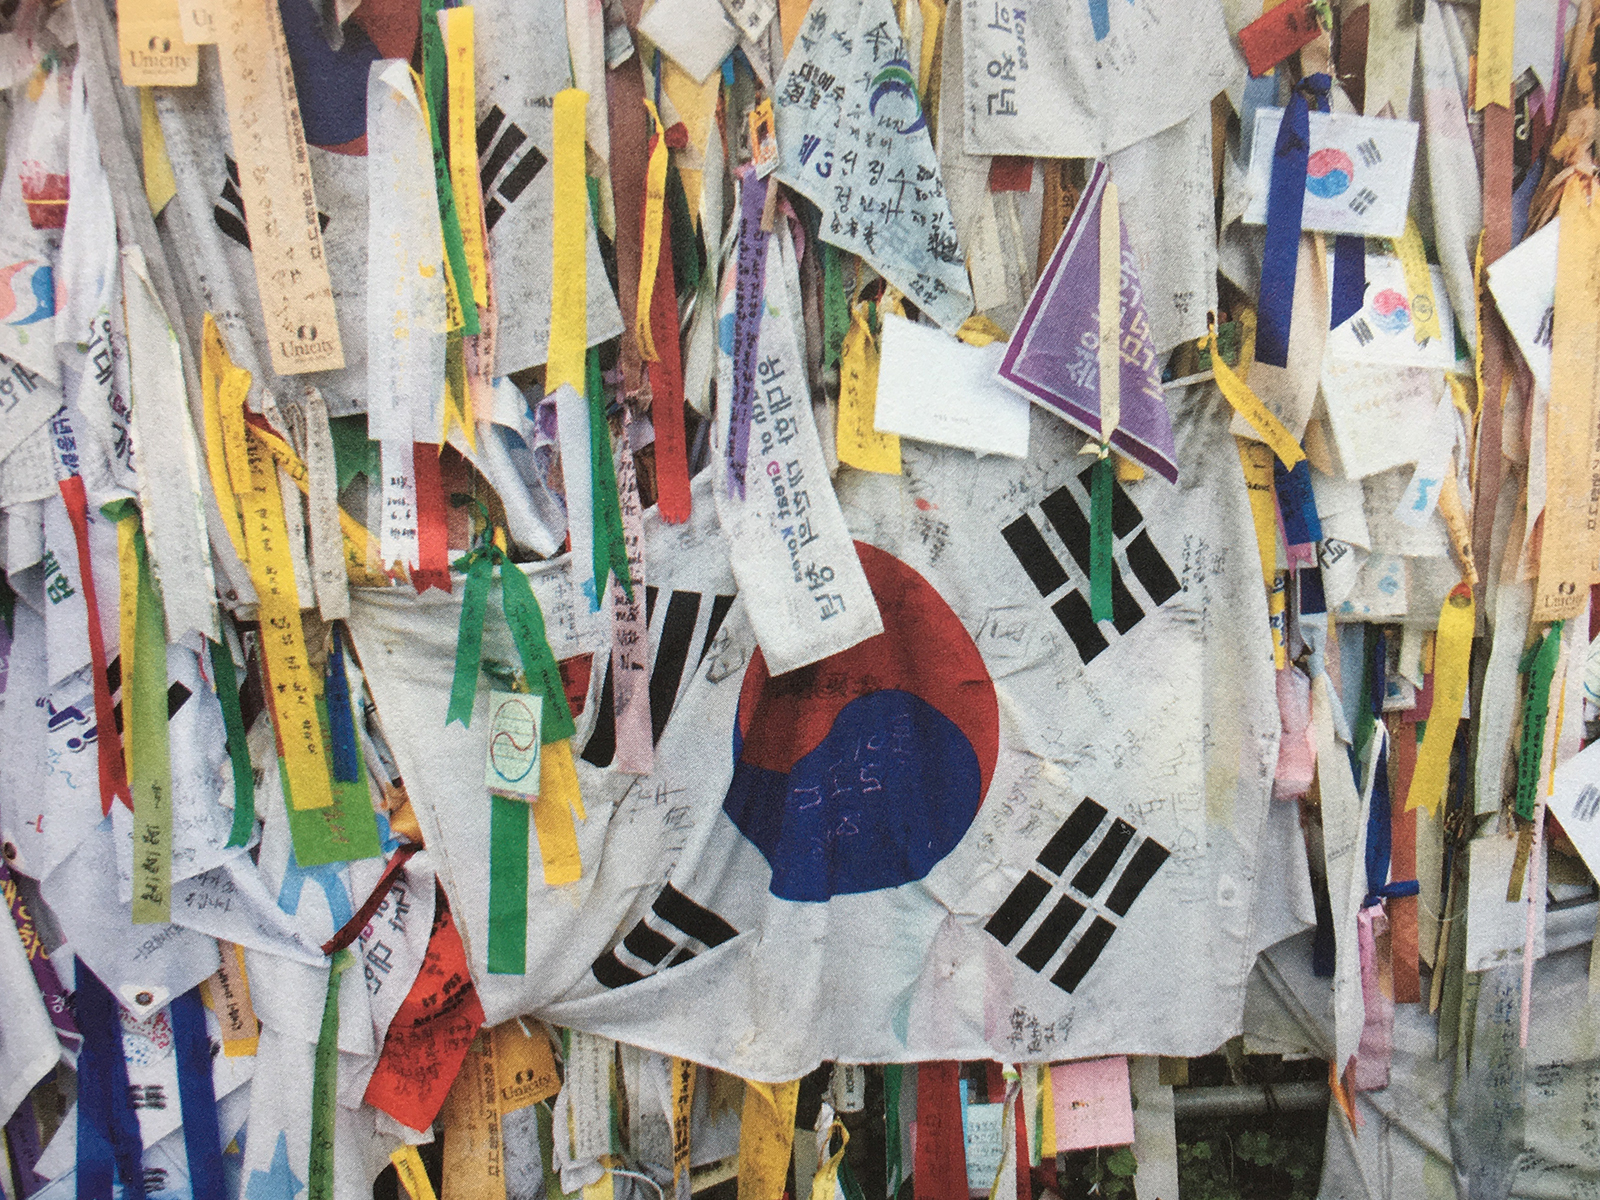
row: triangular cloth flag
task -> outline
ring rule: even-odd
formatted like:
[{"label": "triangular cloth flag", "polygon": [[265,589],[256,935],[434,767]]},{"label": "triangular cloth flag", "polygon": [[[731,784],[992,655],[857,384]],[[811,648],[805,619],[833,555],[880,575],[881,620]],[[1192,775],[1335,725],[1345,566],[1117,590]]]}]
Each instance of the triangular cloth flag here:
[{"label": "triangular cloth flag", "polygon": [[941,326],[953,334],[974,307],[965,265],[916,84],[917,75],[889,0],[816,0],[807,13],[774,90],[779,160],[778,177],[823,210],[819,238],[861,256]]},{"label": "triangular cloth flag", "polygon": [[[1096,438],[1101,434],[1099,358],[1100,214],[1108,173],[1105,163],[1099,163],[1027,306],[997,374],[1010,385]],[[1109,441],[1117,449],[1176,483],[1177,469],[1174,436],[1161,381],[1161,365],[1151,337],[1133,252],[1124,225],[1122,229],[1120,417]]]}]

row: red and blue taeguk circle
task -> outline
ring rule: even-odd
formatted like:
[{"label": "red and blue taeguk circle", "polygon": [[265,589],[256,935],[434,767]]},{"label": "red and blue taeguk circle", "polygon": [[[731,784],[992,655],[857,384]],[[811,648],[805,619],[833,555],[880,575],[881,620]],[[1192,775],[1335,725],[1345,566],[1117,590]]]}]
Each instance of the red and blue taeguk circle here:
[{"label": "red and blue taeguk circle", "polygon": [[1337,148],[1328,147],[1316,151],[1309,155],[1307,162],[1306,189],[1314,195],[1324,199],[1331,199],[1344,193],[1353,182],[1354,166],[1349,156]]},{"label": "red and blue taeguk circle", "polygon": [[1387,333],[1396,334],[1404,332],[1411,324],[1410,306],[1405,295],[1393,289],[1384,289],[1377,292],[1369,303],[1374,322]]},{"label": "red and blue taeguk circle", "polygon": [[883,550],[858,542],[856,548],[883,619],[884,633],[816,664],[774,678],[757,649],[744,678],[734,730],[734,775],[722,807],[771,865],[773,895],[793,901],[827,901],[831,896],[887,889],[922,878],[955,847],[970,827],[992,778],[998,749],[998,706],[994,685],[971,637],[945,601],[921,575]]}]

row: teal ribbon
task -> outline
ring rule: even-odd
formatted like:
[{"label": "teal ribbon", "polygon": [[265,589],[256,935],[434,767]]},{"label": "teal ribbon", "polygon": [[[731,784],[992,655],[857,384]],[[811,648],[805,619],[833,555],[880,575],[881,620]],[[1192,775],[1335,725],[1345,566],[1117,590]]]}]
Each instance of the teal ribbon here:
[{"label": "teal ribbon", "polygon": [[556,661],[549,646],[542,611],[524,573],[496,546],[488,542],[452,564],[468,576],[463,602],[452,691],[446,724],[456,720],[469,727],[481,662],[482,637],[489,585],[495,565],[500,567],[503,609],[526,677],[528,692],[542,696],[542,742],[546,744],[571,737],[576,730]]},{"label": "teal ribbon", "polygon": [[1093,465],[1091,480],[1090,544],[1091,610],[1092,619],[1097,621],[1113,619],[1112,581],[1113,559],[1113,467],[1111,457],[1107,454],[1098,458]]},{"label": "teal ribbon", "polygon": [[227,647],[215,642],[209,642],[210,658],[225,726],[226,746],[232,765],[235,804],[232,826],[227,844],[228,848],[245,846],[253,830],[255,817],[253,768],[250,760],[246,733],[243,722],[235,664]]}]

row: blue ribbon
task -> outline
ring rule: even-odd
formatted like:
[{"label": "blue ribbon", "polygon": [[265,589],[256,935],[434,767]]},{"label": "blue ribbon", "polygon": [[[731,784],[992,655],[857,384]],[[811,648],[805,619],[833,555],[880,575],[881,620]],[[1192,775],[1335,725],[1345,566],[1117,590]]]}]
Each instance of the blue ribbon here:
[{"label": "blue ribbon", "polygon": [[[1302,221],[1309,147],[1309,110],[1313,100],[1319,112],[1327,112],[1331,77],[1320,73],[1305,77],[1293,90],[1279,126],[1271,174],[1256,345],[1256,361],[1286,368]],[[1331,324],[1337,326],[1360,309],[1364,296],[1364,238],[1347,234],[1336,239]]]},{"label": "blue ribbon", "polygon": [[327,662],[325,677],[325,691],[331,736],[334,780],[351,784],[359,779],[360,763],[348,679],[346,672],[339,628],[335,624],[332,635],[332,646]]},{"label": "blue ribbon", "polygon": [[1275,455],[1273,461],[1275,488],[1283,521],[1286,544],[1290,546],[1309,545],[1323,541],[1323,533],[1315,503],[1311,480],[1311,468],[1308,460],[1303,459],[1292,469],[1286,469]]},{"label": "blue ribbon", "polygon": [[79,1083],[76,1200],[113,1200],[113,1170],[122,1183],[122,1200],[145,1200],[141,1134],[131,1099],[117,1001],[80,958],[76,968],[76,1016],[85,1040],[78,1061]]},{"label": "blue ribbon", "polygon": [[1335,245],[1334,273],[1332,286],[1330,328],[1336,328],[1358,312],[1364,303],[1365,281],[1365,238],[1360,235],[1345,234],[1337,237]]},{"label": "blue ribbon", "polygon": [[201,1000],[196,987],[174,999],[169,1011],[174,1035],[182,1122],[193,1200],[226,1200],[228,1194],[224,1181],[221,1140],[213,1082],[211,1049]]}]

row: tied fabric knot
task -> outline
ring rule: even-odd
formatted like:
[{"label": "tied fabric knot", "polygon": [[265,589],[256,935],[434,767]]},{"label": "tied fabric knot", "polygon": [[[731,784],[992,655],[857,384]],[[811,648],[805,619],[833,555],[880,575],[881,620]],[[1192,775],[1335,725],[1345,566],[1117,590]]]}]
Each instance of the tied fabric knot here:
[{"label": "tied fabric knot", "polygon": [[[1294,87],[1280,123],[1274,149],[1260,295],[1260,316],[1256,346],[1256,361],[1282,368],[1287,364],[1310,144],[1309,113],[1313,102],[1318,112],[1328,112],[1331,77],[1323,72],[1304,77]],[[1330,325],[1336,327],[1360,310],[1364,297],[1364,239],[1358,235],[1340,235],[1336,242]]]},{"label": "tied fabric knot", "polygon": [[493,541],[487,541],[452,565],[466,575],[453,684],[446,724],[459,720],[468,727],[476,694],[488,594],[495,566],[500,566],[503,608],[531,692],[542,696],[542,740],[547,743],[571,737],[576,730],[554,657],[546,638],[542,612],[525,575]]}]

